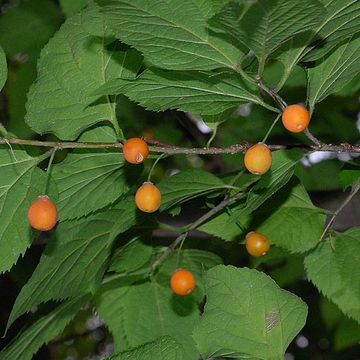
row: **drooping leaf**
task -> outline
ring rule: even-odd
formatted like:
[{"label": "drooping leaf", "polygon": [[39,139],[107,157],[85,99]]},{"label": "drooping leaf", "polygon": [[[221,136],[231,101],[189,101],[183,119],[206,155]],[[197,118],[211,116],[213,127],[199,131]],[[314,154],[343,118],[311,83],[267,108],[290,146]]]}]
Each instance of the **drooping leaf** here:
[{"label": "drooping leaf", "polygon": [[238,359],[252,358],[261,359],[282,359],[289,344],[305,324],[307,313],[307,306],[295,295],[279,288],[277,284],[269,277],[263,273],[245,268],[238,268],[220,265],[208,271],[206,281],[207,302],[199,324],[194,331],[194,338],[203,358],[227,356]]},{"label": "drooping leaf", "polygon": [[21,150],[10,151],[3,146],[0,149],[0,167],[1,171],[0,182],[0,244],[3,255],[0,259],[0,273],[9,270],[12,266],[31,244],[32,240],[32,231],[27,219],[27,210],[33,200],[43,193],[46,176],[40,169],[36,167],[39,159],[31,157]]},{"label": "drooping leaf", "polygon": [[225,67],[235,69],[242,54],[240,50],[224,39],[213,34],[207,30],[207,19],[213,15],[214,9],[212,1],[185,0],[180,3],[175,0],[156,2],[149,0],[97,0],[106,19],[107,24],[112,28],[118,38],[122,41],[133,46],[143,53],[148,61],[154,65],[162,68],[176,70],[208,70]]},{"label": "drooping leaf", "polygon": [[166,178],[159,183],[158,186],[162,194],[162,204],[161,209],[166,209],[174,205],[192,198],[201,195],[218,190],[226,189],[226,184],[218,177],[208,172],[202,170],[192,169],[180,172],[170,177]]},{"label": "drooping leaf", "polygon": [[[109,31],[103,22],[102,16],[98,14],[95,7],[89,7],[78,14],[68,19],[42,51],[38,65],[38,80],[31,88],[28,95],[26,122],[38,133],[53,133],[63,139],[75,139],[81,131],[98,122],[110,122],[119,133],[113,102],[109,97],[96,101],[98,97],[91,95],[93,91],[110,79],[121,76],[124,71],[128,77],[131,72],[135,76],[138,69],[140,55],[134,50],[121,48],[121,44],[115,43]],[[123,64],[129,58],[134,67],[124,70]],[[96,37],[89,33],[88,28],[102,35]]]},{"label": "drooping leaf", "polygon": [[222,113],[227,110],[236,108],[240,104],[248,102],[252,102],[264,105],[263,101],[256,95],[258,91],[257,89],[251,89],[244,83],[240,77],[235,74],[226,73],[216,74],[207,72],[189,71],[185,72],[181,71],[169,71],[153,68],[146,71],[135,80],[130,80],[116,79],[109,82],[100,88],[96,93],[100,95],[105,95],[124,94],[145,108],[156,111],[171,109],[179,109],[199,113],[203,115],[216,115]]},{"label": "drooping leaf", "polygon": [[128,191],[130,187],[135,181],[136,177],[142,169],[142,167],[127,166],[122,154],[118,152],[84,152],[76,154],[69,154],[63,162],[53,167],[52,176],[57,184],[59,192],[59,200],[57,204],[60,214],[60,219],[65,220],[79,218],[90,213],[103,208],[117,201],[122,195]]},{"label": "drooping leaf", "polygon": [[191,336],[192,331],[199,318],[199,311],[192,296],[186,297],[187,298],[175,296],[168,287],[163,287],[158,284],[149,282],[141,284],[128,286],[118,286],[109,287],[102,292],[100,292],[96,298],[96,308],[100,316],[104,319],[114,338],[116,350],[118,352],[133,348],[141,345],[145,343],[153,341],[162,336],[171,336],[183,347],[185,354],[185,359],[190,360],[197,360],[199,355],[195,347],[195,344]]},{"label": "drooping leaf", "polygon": [[71,300],[69,300],[61,304],[49,313],[43,316],[37,320],[28,327],[23,329],[18,335],[0,354],[0,359],[5,360],[31,360],[33,356],[43,344],[48,342],[58,335],[73,318],[87,300],[88,296],[81,296]]},{"label": "drooping leaf", "polygon": [[115,354],[108,358],[108,360],[173,360],[185,360],[185,356],[183,348],[172,338],[168,336],[164,336],[159,338],[153,342],[140,346],[132,350],[117,354]]},{"label": "drooping leaf", "polygon": [[7,65],[6,56],[1,46],[0,47],[0,90],[2,89],[6,81],[7,77]]},{"label": "drooping leaf", "polygon": [[338,306],[346,315],[360,323],[360,283],[358,280],[360,277],[360,268],[354,265],[360,261],[360,244],[359,240],[360,236],[360,228],[355,227],[343,233],[337,233],[331,236],[331,240],[335,250],[332,249],[329,238],[323,240],[315,250],[305,257],[304,263],[307,273],[309,279],[319,290],[322,293]]},{"label": "drooping leaf", "polygon": [[38,265],[28,282],[22,289],[16,300],[8,322],[8,327],[21,315],[29,310],[34,306],[50,300],[61,300],[79,295],[96,289],[103,275],[111,249],[112,243],[117,234],[125,231],[134,224],[136,215],[132,199],[121,201],[112,209],[79,220],[60,223],[56,231],[56,236],[51,240],[42,256]]},{"label": "drooping leaf", "polygon": [[349,38],[345,43],[340,46],[332,53],[320,62],[320,64],[312,68],[308,69],[308,99],[311,111],[315,108],[315,104],[321,101],[331,94],[340,90],[357,75],[360,73],[360,36],[356,38]]},{"label": "drooping leaf", "polygon": [[320,2],[316,0],[297,1],[297,0],[260,0],[253,3],[253,5],[244,13],[242,2],[232,2],[224,8],[225,13],[219,15],[216,21],[232,34],[233,38],[237,39],[254,52],[260,63],[264,64],[268,56],[289,39],[302,32],[313,29],[320,23],[324,14],[324,8]]},{"label": "drooping leaf", "polygon": [[287,151],[277,151],[273,152],[273,157],[271,169],[266,174],[262,176],[260,181],[252,188],[247,197],[246,205],[244,207],[234,211],[232,215],[231,220],[234,222],[238,221],[241,217],[250,214],[260,206],[281,188],[286,185],[293,175],[295,166],[303,156],[303,152],[298,149]]}]

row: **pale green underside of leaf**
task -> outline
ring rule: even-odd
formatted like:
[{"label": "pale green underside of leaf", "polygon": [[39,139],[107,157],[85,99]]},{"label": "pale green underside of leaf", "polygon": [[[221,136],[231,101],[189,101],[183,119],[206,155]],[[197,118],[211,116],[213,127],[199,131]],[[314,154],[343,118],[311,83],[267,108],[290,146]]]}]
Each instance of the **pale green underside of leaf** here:
[{"label": "pale green underside of leaf", "polygon": [[21,315],[29,310],[34,306],[50,300],[61,300],[76,296],[80,294],[95,290],[101,279],[110,253],[112,243],[117,234],[125,231],[134,225],[136,216],[132,198],[123,201],[113,209],[75,221],[64,222],[59,225],[53,238],[48,245],[37,267],[31,277],[21,291],[16,300],[8,322],[8,327]]},{"label": "pale green underside of leaf", "polygon": [[108,360],[185,360],[185,356],[183,348],[173,339],[167,336],[159,338],[155,341],[138,347],[132,350],[124,352],[119,354],[115,354],[108,358]]},{"label": "pale green underside of leaf", "polygon": [[307,0],[303,1],[293,0],[282,0],[278,1],[268,0],[260,0],[255,2],[246,12],[241,18],[242,7],[234,3],[223,10],[228,12],[222,14],[218,21],[219,24],[224,24],[225,28],[232,33],[233,37],[242,42],[247,47],[252,50],[261,63],[264,63],[268,56],[289,39],[302,32],[313,29],[320,22],[324,15],[324,8],[320,2],[315,0]]},{"label": "pale green underside of leaf", "polygon": [[284,186],[286,185],[293,175],[295,166],[303,156],[303,152],[298,149],[287,151],[276,151],[272,153],[273,160],[271,168],[251,190],[248,194],[245,207],[241,209],[234,211],[231,217],[231,221],[235,222],[239,220],[244,216],[250,214],[260,206],[268,199]]},{"label": "pale green underside of leaf", "polygon": [[192,169],[190,170],[186,170],[164,179],[158,185],[162,195],[162,202],[161,209],[163,210],[194,197],[218,190],[226,188],[226,184],[218,177],[208,172],[202,170]]},{"label": "pale green underside of leaf", "polygon": [[30,205],[43,191],[46,177],[44,173],[36,167],[38,160],[27,155],[25,151],[17,150],[14,151],[15,159],[10,150],[6,149],[2,146],[0,149],[0,244],[4,256],[0,257],[0,273],[9,270],[12,266],[31,244],[32,240],[32,231],[27,219],[27,212]]},{"label": "pale green underside of leaf", "polygon": [[307,313],[307,306],[301,299],[291,293],[281,289],[270,277],[259,271],[220,265],[208,271],[206,279],[207,301],[201,320],[194,332],[194,338],[201,353],[204,358],[227,356],[238,359],[257,359],[276,360],[283,359],[285,351],[290,343],[305,324]]},{"label": "pale green underside of leaf", "polygon": [[184,348],[185,356],[184,360],[198,360],[199,356],[191,336],[192,331],[199,318],[199,311],[193,297],[178,297],[171,292],[170,288],[161,286],[155,283],[144,283],[139,285],[123,286],[119,286],[111,288],[98,295],[96,302],[96,308],[100,316],[104,319],[114,338],[116,351],[123,351],[156,340],[158,337],[167,335],[173,337]]},{"label": "pale green underside of leaf", "polygon": [[343,233],[337,233],[332,236],[332,240],[335,250],[331,249],[329,237],[325,240],[311,253],[306,257],[304,262],[309,280],[327,297],[336,304],[349,317],[360,323],[360,269],[357,265],[360,261],[360,228],[353,228]]},{"label": "pale green underside of leaf", "polygon": [[57,205],[60,215],[60,220],[64,220],[78,218],[103,208],[115,202],[123,194],[128,191],[131,185],[128,181],[127,175],[132,176],[139,172],[139,168],[135,168],[130,166],[126,166],[123,156],[119,153],[101,152],[91,152],[85,153],[83,152],[78,154],[71,154],[61,163],[53,167],[52,176],[57,184],[59,192],[59,198]]},{"label": "pale green underside of leaf", "polygon": [[111,94],[124,94],[145,108],[156,111],[171,109],[177,109],[199,113],[203,115],[218,115],[226,110],[235,108],[241,104],[249,102],[263,104],[262,100],[257,96],[258,90],[256,89],[250,90],[244,83],[241,78],[234,73],[220,74],[216,75],[215,73],[191,71],[186,72],[178,71],[169,71],[153,68],[146,71],[135,80],[128,80],[116,79],[109,82],[100,88],[96,93],[100,95]]},{"label": "pale green underside of leaf", "polygon": [[41,317],[28,327],[23,330],[19,334],[0,354],[0,360],[31,360],[33,356],[43,344],[49,342],[58,335],[73,318],[80,309],[82,305],[86,302],[87,297],[78,297],[72,300],[69,300],[61,304],[48,314]]},{"label": "pale green underside of leaf", "polygon": [[7,65],[6,56],[3,50],[0,45],[0,90],[2,89],[6,81],[7,77]]},{"label": "pale green underside of leaf", "polygon": [[222,38],[208,31],[207,26],[207,19],[215,13],[212,1],[184,0],[180,3],[176,0],[153,1],[149,0],[97,0],[106,19],[106,23],[111,27],[117,37],[122,41],[133,46],[143,53],[146,59],[152,64],[166,69],[179,70],[209,70],[223,67],[232,68],[236,67],[242,55],[241,51]]},{"label": "pale green underside of leaf", "polygon": [[[36,82],[31,88],[28,95],[26,121],[32,129],[39,133],[53,133],[63,139],[74,139],[86,128],[101,121],[107,121],[116,125],[116,120],[114,110],[114,104],[107,98],[101,99],[95,103],[97,97],[91,95],[100,85],[113,78],[123,76],[124,66],[132,62],[137,63],[138,54],[134,50],[113,52],[105,48],[109,42],[109,32],[104,25],[101,17],[94,7],[89,7],[78,14],[68,19],[42,51],[38,65],[38,77]],[[90,26],[94,32],[98,32],[103,36],[99,37],[92,36],[87,30]],[[131,73],[135,76],[137,70],[130,68],[131,71],[125,70],[126,78]]]},{"label": "pale green underside of leaf", "polygon": [[324,59],[319,65],[308,69],[308,99],[311,109],[313,109],[316,103],[321,101],[331,94],[340,90],[349,82],[360,73],[360,37],[353,39],[351,38]]}]

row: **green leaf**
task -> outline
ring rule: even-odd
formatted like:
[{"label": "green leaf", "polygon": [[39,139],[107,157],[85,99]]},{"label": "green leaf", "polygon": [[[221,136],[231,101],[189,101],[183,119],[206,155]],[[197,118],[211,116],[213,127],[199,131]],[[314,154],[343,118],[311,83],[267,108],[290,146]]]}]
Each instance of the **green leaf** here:
[{"label": "green leaf", "polygon": [[7,65],[6,56],[1,46],[0,47],[0,90],[2,89],[6,81],[7,77]]},{"label": "green leaf", "polygon": [[165,288],[155,283],[144,283],[136,285],[111,287],[98,294],[96,298],[96,308],[100,316],[104,319],[114,338],[116,351],[123,351],[156,340],[158,337],[167,335],[175,338],[184,349],[185,353],[184,359],[189,360],[198,360],[199,354],[195,348],[195,344],[191,336],[192,331],[199,318],[199,311],[192,296],[186,297],[179,297],[173,294],[168,286]]},{"label": "green leaf", "polygon": [[189,169],[178,173],[161,181],[158,185],[162,195],[162,204],[161,209],[163,210],[180,203],[200,195],[219,190],[225,189],[227,185],[218,177],[206,171],[194,169]]},{"label": "green leaf", "polygon": [[313,61],[321,58],[338,45],[348,38],[359,32],[360,24],[360,3],[356,0],[322,0],[326,8],[326,15],[320,26],[316,31],[316,37],[313,45],[307,49],[303,58],[306,61]]},{"label": "green leaf", "polygon": [[122,195],[128,191],[130,187],[134,182],[142,167],[127,166],[122,154],[118,152],[114,153],[108,152],[82,152],[77,154],[69,154],[63,162],[53,167],[52,176],[57,184],[59,192],[59,200],[57,204],[60,215],[60,220],[65,220],[78,218],[103,208],[117,201]]},{"label": "green leaf", "polygon": [[326,216],[322,210],[313,205],[307,193],[302,185],[297,185],[291,189],[291,192],[286,191],[285,196],[281,196],[277,198],[273,198],[268,202],[266,207],[260,209],[253,218],[260,219],[266,218],[257,226],[254,224],[255,229],[268,237],[271,244],[283,247],[292,253],[297,252],[304,252],[316,246],[320,238],[324,228]]},{"label": "green leaf", "polygon": [[106,19],[107,23],[113,30],[118,38],[122,41],[133,46],[143,53],[148,61],[154,65],[162,68],[176,70],[208,70],[225,67],[230,68],[236,68],[242,54],[240,50],[224,39],[208,31],[207,26],[207,19],[213,15],[214,9],[212,1],[183,0],[180,6],[177,0],[169,0],[165,2],[155,2],[151,0],[97,0]]},{"label": "green leaf", "polygon": [[31,244],[32,240],[32,231],[27,219],[27,212],[30,205],[37,197],[43,193],[46,176],[41,170],[36,167],[39,159],[31,157],[21,150],[14,150],[13,153],[2,146],[0,149],[0,166],[1,170],[0,183],[0,245],[3,255],[0,259],[0,273],[9,270],[12,266]]},{"label": "green leaf", "polygon": [[8,327],[21,315],[29,310],[34,306],[50,300],[61,300],[74,297],[80,294],[95,290],[102,278],[111,249],[112,243],[118,233],[125,231],[134,224],[136,215],[133,204],[133,198],[122,202],[113,209],[75,221],[61,223],[56,230],[56,236],[49,243],[37,267],[28,282],[21,290],[14,305],[8,323]]},{"label": "green leaf", "polygon": [[[127,78],[131,72],[134,77],[138,69],[140,56],[135,50],[121,48],[121,44],[115,43],[109,36],[111,35],[94,7],[90,7],[78,14],[68,19],[42,51],[38,65],[38,78],[36,83],[31,87],[28,96],[26,121],[32,129],[41,134],[50,132],[62,139],[74,139],[85,129],[96,123],[106,121],[111,123],[120,135],[114,109],[115,105],[109,97],[96,101],[97,97],[92,95],[93,91],[110,79],[123,76],[125,72]],[[97,33],[102,34],[96,38],[90,34],[88,28]],[[130,61],[134,65],[130,69],[124,70]]]},{"label": "green leaf", "polygon": [[331,94],[340,90],[360,72],[360,37],[357,38],[349,38],[345,43],[340,46],[317,66],[308,69],[308,93],[307,95],[311,111],[314,110],[315,104],[321,101]]},{"label": "green leaf", "polygon": [[86,0],[59,0],[60,4],[63,11],[67,18],[75,14],[85,7],[88,3],[90,1]]},{"label": "green leaf", "polygon": [[248,89],[240,77],[235,74],[226,73],[216,74],[208,72],[204,72],[190,71],[186,72],[178,71],[169,71],[153,68],[144,72],[135,80],[128,80],[116,79],[109,82],[95,92],[99,95],[109,95],[124,94],[145,108],[156,111],[160,111],[170,109],[180,109],[184,111],[188,111],[200,113],[203,115],[216,115],[230,109],[234,109],[240,104],[248,102],[258,103],[264,105],[263,101],[256,95],[257,89]]},{"label": "green leaf", "polygon": [[11,8],[0,16],[0,43],[4,50],[8,56],[15,56],[21,54],[28,56],[35,54],[37,55],[41,48],[47,43],[49,39],[60,25],[62,21],[62,17],[55,3],[47,0],[33,0],[20,2],[20,4]]},{"label": "green leaf", "polygon": [[62,303],[49,313],[41,317],[28,327],[23,329],[17,336],[0,354],[0,360],[31,360],[33,356],[43,344],[47,343],[57,336],[74,317],[81,307],[87,300],[87,296],[82,296]]},{"label": "green leaf", "polygon": [[345,189],[352,186],[360,177],[360,168],[358,167],[352,167],[350,166],[340,171],[339,175],[341,184],[344,189]]},{"label": "green leaf", "polygon": [[294,0],[281,0],[277,1],[269,0],[258,0],[242,15],[243,9],[241,5],[234,3],[229,6],[227,17],[221,21],[226,25],[227,31],[232,28],[233,37],[241,41],[244,45],[254,52],[260,63],[260,67],[264,65],[267,57],[288,40],[297,34],[314,28],[320,22],[324,15],[324,8],[320,2],[316,0],[306,0],[302,1]]},{"label": "green leaf", "polygon": [[283,359],[285,351],[292,340],[305,324],[307,313],[307,306],[295,295],[279,288],[277,284],[269,277],[263,273],[245,268],[238,268],[220,265],[208,271],[206,279],[207,299],[203,315],[194,332],[194,338],[203,358],[227,356],[239,359],[251,358],[262,359]]},{"label": "green leaf", "polygon": [[287,151],[276,151],[272,153],[273,159],[271,169],[266,174],[262,176],[260,181],[251,189],[248,195],[245,207],[239,209],[234,211],[231,218],[231,221],[236,222],[243,216],[250,214],[260,206],[268,199],[284,186],[286,185],[293,175],[295,166],[303,156],[303,152],[298,149]]},{"label": "green leaf", "polygon": [[153,248],[141,241],[143,238],[143,236],[138,236],[131,240],[123,246],[117,249],[112,257],[111,262],[108,270],[120,273],[129,273],[139,269],[146,265],[152,257],[153,253]]},{"label": "green leaf", "polygon": [[360,271],[359,267],[354,265],[359,263],[360,259],[360,245],[359,241],[360,235],[360,227],[350,229],[343,233],[337,233],[331,236],[331,240],[335,250],[332,249],[329,238],[322,242],[313,252],[306,256],[304,262],[307,273],[309,279],[319,290],[322,293],[338,306],[346,315],[360,323],[360,283],[358,280],[360,277]]},{"label": "green leaf", "polygon": [[167,336],[164,336],[159,338],[155,341],[138,347],[132,350],[110,356],[109,360],[174,360],[181,360],[185,359],[184,349],[172,338]]}]

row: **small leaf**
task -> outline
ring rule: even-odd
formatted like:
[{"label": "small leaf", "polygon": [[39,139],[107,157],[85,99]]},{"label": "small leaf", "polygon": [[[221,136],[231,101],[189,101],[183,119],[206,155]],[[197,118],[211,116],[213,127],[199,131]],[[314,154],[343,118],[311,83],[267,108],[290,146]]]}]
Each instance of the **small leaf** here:
[{"label": "small leaf", "polygon": [[0,90],[2,89],[6,81],[7,77],[7,65],[6,56],[1,46],[0,47]]},{"label": "small leaf", "polygon": [[159,338],[155,341],[138,347],[132,350],[127,351],[122,353],[112,355],[108,360],[155,360],[153,359],[162,360],[185,360],[185,354],[183,348],[174,340],[171,337],[165,336]]},{"label": "small leaf", "polygon": [[134,80],[115,79],[107,83],[95,92],[99,95],[111,95],[124,94],[133,101],[150,110],[159,111],[170,109],[178,109],[202,114],[203,115],[216,115],[222,113],[227,110],[235,108],[241,104],[249,102],[263,104],[263,101],[257,96],[258,90],[249,88],[238,75],[228,73],[216,74],[208,72],[189,71],[185,72],[179,71],[169,71],[153,68],[144,72]]},{"label": "small leaf", "polygon": [[207,272],[206,280],[207,302],[199,324],[194,330],[194,338],[203,358],[227,356],[242,359],[248,358],[265,359],[282,359],[289,344],[305,324],[307,313],[307,306],[295,295],[279,288],[277,284],[268,276],[255,270],[220,265]]},{"label": "small leaf", "polygon": [[355,227],[343,233],[337,233],[331,236],[331,240],[335,250],[332,249],[329,238],[321,242],[318,247],[305,258],[304,262],[308,277],[320,291],[340,308],[346,315],[360,323],[360,283],[358,280],[360,277],[360,269],[357,265],[360,260],[360,245],[359,241],[360,235],[360,227]]},{"label": "small leaf", "polygon": [[186,170],[178,173],[161,181],[158,186],[162,194],[162,204],[161,209],[163,210],[182,202],[186,201],[192,198],[208,193],[225,189],[226,185],[221,179],[210,173],[205,171],[192,169],[193,170]]},{"label": "small leaf", "polygon": [[57,306],[54,310],[38,319],[28,327],[23,329],[17,336],[0,354],[0,360],[31,360],[33,356],[43,344],[47,343],[57,336],[74,317],[81,307],[87,300],[88,296],[82,296],[65,302]]},{"label": "small leaf", "polygon": [[[119,43],[115,43],[103,22],[102,16],[96,12],[96,8],[92,6],[68,19],[42,51],[38,65],[38,80],[30,89],[28,96],[26,121],[32,129],[39,133],[53,133],[62,139],[74,139],[85,129],[96,123],[109,121],[117,130],[118,126],[114,111],[114,104],[109,97],[96,102],[97,97],[91,95],[93,91],[108,80],[117,77],[121,77],[124,71],[127,78],[130,72],[135,76],[138,69],[140,55],[134,50],[128,49],[122,50]],[[123,68],[131,61],[135,68],[131,67],[129,72]],[[95,37],[89,32],[88,28],[102,36]]]},{"label": "small leaf", "polygon": [[173,70],[208,70],[225,67],[235,68],[242,54],[241,51],[221,37],[217,36],[207,30],[207,20],[214,12],[212,1],[183,0],[180,5],[177,0],[172,0],[157,2],[150,0],[97,0],[106,19],[106,23],[110,26],[120,40],[134,47],[144,54],[146,59],[155,66]]},{"label": "small leaf", "polygon": [[185,354],[184,360],[198,360],[199,354],[195,348],[195,344],[191,336],[192,331],[199,318],[199,311],[192,296],[185,297],[179,297],[173,294],[169,287],[165,288],[155,283],[146,283],[128,286],[120,286],[121,284],[115,282],[112,287],[108,287],[98,294],[96,298],[96,308],[100,316],[104,319],[114,338],[116,350],[117,352],[127,350],[155,340],[159,337],[164,336],[170,336],[176,339],[183,347]]},{"label": "small leaf", "polygon": [[308,99],[311,111],[313,110],[316,104],[324,99],[328,96],[340,90],[358,74],[360,73],[360,37],[356,38],[349,38],[345,43],[340,46],[332,53],[324,59],[316,66],[308,69]]},{"label": "small leaf", "polygon": [[56,237],[50,241],[37,267],[25,286],[21,290],[16,300],[8,321],[8,327],[21,315],[28,311],[34,306],[50,300],[62,300],[95,290],[102,278],[111,249],[111,245],[117,234],[125,231],[135,223],[136,215],[132,199],[123,201],[112,209],[75,221],[61,223],[56,230]]}]

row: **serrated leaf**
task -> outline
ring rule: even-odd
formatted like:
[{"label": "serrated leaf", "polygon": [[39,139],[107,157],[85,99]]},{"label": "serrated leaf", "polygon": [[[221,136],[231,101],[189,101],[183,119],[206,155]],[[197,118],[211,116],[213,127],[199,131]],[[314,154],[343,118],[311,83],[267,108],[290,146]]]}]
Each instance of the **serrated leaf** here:
[{"label": "serrated leaf", "polygon": [[360,72],[360,37],[349,39],[332,53],[324,59],[316,66],[308,69],[308,93],[307,95],[311,111],[314,110],[315,104],[321,101],[331,94],[340,90]]},{"label": "serrated leaf", "polygon": [[292,253],[297,252],[301,253],[309,250],[317,245],[324,228],[326,216],[322,210],[313,205],[307,193],[302,185],[297,185],[291,189],[290,195],[286,196],[286,200],[280,198],[280,205],[278,200],[270,201],[264,210],[260,208],[256,214],[256,218],[265,218],[256,229],[260,232],[266,234],[271,244],[283,247]]},{"label": "serrated leaf", "polygon": [[227,15],[218,19],[233,36],[254,52],[260,63],[264,65],[268,56],[289,39],[300,33],[314,28],[321,20],[324,15],[324,8],[320,2],[316,0],[307,0],[303,1],[293,0],[281,0],[277,1],[269,0],[257,0],[243,15],[243,6],[235,1],[226,7]]},{"label": "serrated leaf", "polygon": [[208,271],[206,279],[207,301],[201,320],[194,332],[194,338],[201,353],[204,358],[227,356],[238,359],[250,358],[263,359],[282,359],[289,344],[305,324],[307,313],[307,305],[295,295],[279,288],[277,284],[269,277],[263,273],[245,268],[238,268],[220,265]]},{"label": "serrated leaf", "polygon": [[360,259],[360,227],[355,227],[343,233],[337,233],[331,236],[331,240],[335,250],[331,249],[330,239],[323,240],[316,249],[305,258],[304,262],[309,280],[327,297],[339,307],[346,315],[360,323],[360,271],[359,267],[354,265],[359,263]]},{"label": "serrated leaf", "polygon": [[326,8],[326,16],[323,20],[320,26],[316,31],[314,46],[307,48],[303,60],[308,61],[313,61],[325,56],[330,51],[345,40],[346,38],[350,37],[359,32],[360,24],[360,3],[356,0],[322,0]]},{"label": "serrated leaf", "polygon": [[277,151],[273,152],[272,165],[270,170],[266,174],[262,176],[260,181],[250,190],[247,197],[246,204],[244,207],[234,211],[231,217],[231,221],[236,222],[242,217],[250,214],[260,206],[280,189],[287,184],[293,175],[295,166],[303,156],[303,152],[298,149],[287,151]]},{"label": "serrated leaf", "polygon": [[0,354],[0,360],[31,360],[33,356],[43,344],[48,342],[58,335],[73,318],[87,300],[87,296],[82,296],[62,303],[49,313],[41,317],[28,327],[23,329],[18,335]]},{"label": "serrated leaf", "polygon": [[194,169],[190,169],[178,173],[161,181],[158,186],[162,194],[162,204],[161,209],[164,210],[174,205],[200,195],[219,190],[225,189],[227,186],[220,178],[206,171]]},{"label": "serrated leaf", "polygon": [[185,359],[184,350],[175,340],[168,336],[164,336],[159,338],[155,341],[138,347],[132,350],[128,351],[118,354],[113,355],[107,359],[109,360],[181,360]]},{"label": "serrated leaf", "polygon": [[153,253],[153,248],[141,241],[143,238],[143,236],[138,236],[133,239],[129,242],[123,246],[117,249],[112,257],[111,262],[108,270],[120,273],[128,273],[139,269],[146,265],[152,257]]},{"label": "serrated leaf", "polygon": [[[103,24],[102,16],[96,12],[96,7],[89,7],[78,14],[68,19],[42,51],[38,65],[38,80],[31,88],[28,95],[26,122],[38,133],[53,133],[62,139],[74,139],[85,129],[96,123],[106,121],[111,123],[118,130],[117,120],[114,111],[114,103],[108,98],[97,100],[96,96],[91,95],[95,89],[110,79],[121,76],[124,70],[123,63],[128,58],[132,61],[134,66],[126,70],[127,76],[131,73],[135,76],[138,69],[140,55],[134,50],[122,50],[115,47],[120,45],[112,41],[108,28]],[[90,28],[103,36],[95,37],[86,29]]]},{"label": "serrated leaf", "polygon": [[63,162],[53,167],[52,176],[57,184],[59,192],[59,199],[57,204],[60,215],[60,220],[65,220],[78,218],[103,208],[113,203],[119,199],[121,195],[127,192],[141,171],[143,167],[125,166],[127,165],[121,153],[99,152],[82,153],[76,154],[69,154]]},{"label": "serrated leaf", "polygon": [[3,50],[1,46],[0,47],[0,90],[2,89],[6,81],[7,77],[7,64],[5,52]]},{"label": "serrated leaf", "polygon": [[14,150],[13,153],[2,146],[0,149],[0,167],[1,171],[0,182],[0,244],[3,255],[0,259],[0,273],[9,270],[12,266],[31,244],[32,240],[32,231],[27,219],[27,214],[28,208],[33,200],[43,193],[46,179],[46,175],[40,170],[36,166],[40,159],[31,157],[21,150]]},{"label": "serrated leaf", "polygon": [[131,286],[119,286],[109,288],[96,296],[96,308],[100,316],[104,319],[114,338],[116,351],[122,351],[156,340],[158,337],[167,335],[172,337],[184,348],[186,360],[196,360],[200,357],[195,347],[195,344],[191,336],[192,331],[199,318],[199,311],[192,296],[186,297],[179,297],[173,294],[169,288],[165,288],[155,283],[145,283]]},{"label": "serrated leaf", "polygon": [[34,306],[50,300],[61,300],[74,297],[80,294],[95,290],[102,278],[111,250],[111,245],[117,234],[125,231],[136,222],[136,214],[133,203],[133,198],[123,201],[114,208],[79,220],[60,223],[56,231],[56,237],[51,240],[41,258],[37,267],[25,286],[21,290],[16,300],[8,321],[8,327],[21,315],[28,311]]},{"label": "serrated leaf", "polygon": [[87,0],[59,0],[60,4],[63,11],[67,18],[75,14],[82,9],[87,5],[89,1]]},{"label": "serrated leaf", "polygon": [[154,65],[162,68],[176,70],[208,70],[225,67],[236,68],[242,53],[239,49],[229,43],[224,39],[213,34],[207,30],[207,19],[213,15],[214,9],[212,1],[185,0],[180,3],[175,0],[156,2],[149,0],[97,0],[106,19],[107,23],[113,30],[118,38],[122,41],[133,46],[143,53],[148,61]]},{"label": "serrated leaf", "polygon": [[251,102],[264,105],[263,101],[257,96],[258,90],[249,88],[238,75],[226,73],[216,74],[208,72],[190,71],[185,72],[179,71],[170,71],[152,68],[142,73],[136,80],[115,79],[107,83],[95,92],[99,95],[113,94],[111,95],[124,94],[132,100],[138,103],[145,108],[156,111],[160,111],[170,109],[178,109],[198,113],[202,115],[216,115],[222,113],[227,110],[236,108],[240,104]]}]

